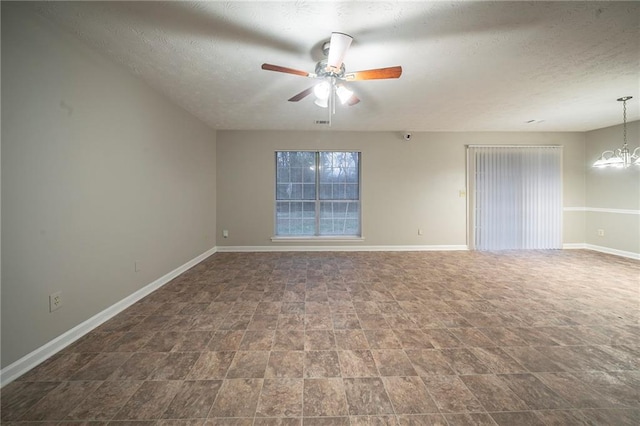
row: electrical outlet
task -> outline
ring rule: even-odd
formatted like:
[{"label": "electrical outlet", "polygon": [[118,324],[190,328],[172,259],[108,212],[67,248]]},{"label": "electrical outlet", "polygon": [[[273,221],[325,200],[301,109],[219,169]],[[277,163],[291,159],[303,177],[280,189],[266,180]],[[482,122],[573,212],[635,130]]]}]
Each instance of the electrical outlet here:
[{"label": "electrical outlet", "polygon": [[423,230],[420,228],[418,228],[418,235],[421,236],[423,235]]},{"label": "electrical outlet", "polygon": [[225,229],[225,230],[222,231],[223,238],[228,238],[229,234],[229,231]]},{"label": "electrical outlet", "polygon": [[597,235],[601,237],[603,237],[605,234],[604,229],[598,229],[597,231]]},{"label": "electrical outlet", "polygon": [[56,311],[62,307],[63,300],[62,298],[62,294],[59,290],[59,292],[53,293],[49,296],[49,306],[50,312]]}]

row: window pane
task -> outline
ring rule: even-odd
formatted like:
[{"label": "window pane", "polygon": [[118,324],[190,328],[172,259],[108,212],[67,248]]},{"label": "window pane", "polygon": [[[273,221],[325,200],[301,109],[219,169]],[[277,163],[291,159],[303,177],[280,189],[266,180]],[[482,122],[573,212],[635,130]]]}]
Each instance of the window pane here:
[{"label": "window pane", "polygon": [[302,184],[298,183],[295,183],[291,184],[291,194],[290,198],[293,200],[299,200],[303,198],[302,195]]},{"label": "window pane", "polygon": [[289,168],[279,167],[277,169],[277,182],[280,183],[285,182],[290,182]]},{"label": "window pane", "polygon": [[278,183],[276,186],[276,198],[277,200],[281,200],[290,199],[291,191],[291,185],[287,183],[286,184]]},{"label": "window pane", "polygon": [[315,183],[315,165],[308,167],[304,169],[304,182],[307,183]]},{"label": "window pane", "polygon": [[320,186],[320,191],[319,198],[322,199],[333,199],[332,185],[331,184],[321,183]]},{"label": "window pane", "polygon": [[356,183],[335,183],[331,184],[323,183],[320,186],[320,199],[325,200],[359,200],[359,185]]},{"label": "window pane", "polygon": [[319,176],[321,186],[320,191],[320,199],[326,200],[349,199],[355,200],[359,199],[358,177],[359,175],[359,152],[321,152],[320,159],[321,170]]},{"label": "window pane", "polygon": [[276,153],[277,166],[286,168],[297,167],[301,167],[314,166],[315,162],[315,153],[306,151],[282,151]]},{"label": "window pane", "polygon": [[298,152],[286,151],[286,152],[276,152],[276,200],[292,200],[315,199],[315,187],[303,187],[303,184],[315,184],[315,152]]},{"label": "window pane", "polygon": [[316,187],[315,183],[311,184],[310,183],[306,183],[304,184],[303,185],[303,196],[302,198],[306,200],[315,200],[316,196]]},{"label": "window pane", "polygon": [[302,182],[303,173],[303,169],[300,167],[291,167],[290,170],[291,178],[291,182],[300,183]]},{"label": "window pane", "polygon": [[359,210],[359,202],[320,202],[320,235],[360,235],[359,224],[360,213]]},{"label": "window pane", "polygon": [[359,185],[357,184],[346,184],[346,194],[345,199],[358,200],[359,198]]},{"label": "window pane", "polygon": [[306,170],[313,170],[315,167],[315,153],[311,152],[276,152],[277,178],[277,182],[302,182]]},{"label": "window pane", "polygon": [[315,235],[315,202],[309,202],[280,201],[276,203],[276,235],[283,236]]},{"label": "window pane", "polygon": [[312,220],[307,219],[303,220],[303,235],[307,235],[311,236],[315,235],[315,226],[316,228],[315,218],[311,219]]}]

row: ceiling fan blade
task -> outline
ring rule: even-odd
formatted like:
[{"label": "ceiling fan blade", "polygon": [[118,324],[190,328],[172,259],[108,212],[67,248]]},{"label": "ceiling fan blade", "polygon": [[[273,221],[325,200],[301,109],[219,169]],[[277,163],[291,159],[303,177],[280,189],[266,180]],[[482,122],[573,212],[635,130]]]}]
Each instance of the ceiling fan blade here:
[{"label": "ceiling fan blade", "polygon": [[353,39],[352,37],[346,34],[337,32],[333,32],[331,36],[327,62],[328,67],[332,67],[336,69],[340,69],[347,51]]},{"label": "ceiling fan blade", "polygon": [[305,77],[309,77],[311,75],[308,72],[294,69],[275,65],[265,63],[260,67],[264,70],[268,70],[272,71],[292,74],[301,76]]},{"label": "ceiling fan blade", "polygon": [[293,102],[297,102],[304,98],[310,94],[311,94],[314,88],[314,86],[311,87],[297,94],[289,99],[288,100],[288,101]]},{"label": "ceiling fan blade", "polygon": [[370,80],[377,79],[384,79],[399,78],[402,73],[402,66],[395,66],[393,67],[382,68],[367,70],[359,71],[348,73],[344,75],[344,79],[348,81]]}]

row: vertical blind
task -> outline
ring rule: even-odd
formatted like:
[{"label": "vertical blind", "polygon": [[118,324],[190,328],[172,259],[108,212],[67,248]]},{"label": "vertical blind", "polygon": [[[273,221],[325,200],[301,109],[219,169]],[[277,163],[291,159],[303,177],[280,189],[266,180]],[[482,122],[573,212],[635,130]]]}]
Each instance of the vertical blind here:
[{"label": "vertical blind", "polygon": [[540,249],[558,249],[562,247],[562,147],[554,146],[526,147],[468,146],[469,175],[473,191],[471,200],[472,228],[472,246],[479,250]]}]

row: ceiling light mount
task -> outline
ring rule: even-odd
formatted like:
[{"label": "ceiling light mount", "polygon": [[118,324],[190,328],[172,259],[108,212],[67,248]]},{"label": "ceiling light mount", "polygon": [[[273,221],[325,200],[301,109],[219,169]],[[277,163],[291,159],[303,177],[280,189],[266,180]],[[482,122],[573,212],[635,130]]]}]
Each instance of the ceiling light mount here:
[{"label": "ceiling light mount", "polygon": [[602,168],[610,167],[617,168],[629,168],[632,164],[635,165],[640,166],[640,147],[636,147],[632,152],[628,147],[627,140],[627,113],[626,102],[632,98],[632,96],[625,96],[617,99],[617,101],[623,102],[623,147],[615,150],[605,150],[598,159],[594,162],[593,167]]}]

